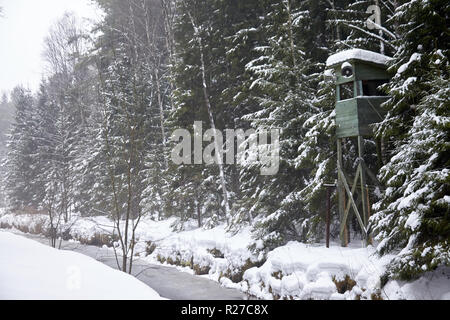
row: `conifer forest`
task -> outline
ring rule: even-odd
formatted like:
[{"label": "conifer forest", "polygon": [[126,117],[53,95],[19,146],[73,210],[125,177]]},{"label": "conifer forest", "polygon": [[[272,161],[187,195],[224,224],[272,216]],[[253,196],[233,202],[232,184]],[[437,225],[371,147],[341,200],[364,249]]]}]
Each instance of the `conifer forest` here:
[{"label": "conifer forest", "polygon": [[[325,246],[326,237],[339,247],[343,236],[350,247],[365,238],[379,257],[392,256],[382,279],[414,280],[433,270],[450,266],[450,3],[443,0],[94,0],[94,4],[102,10],[103,18],[88,27],[75,14],[67,13],[52,26],[45,40],[43,54],[47,68],[37,91],[20,85],[0,99],[1,206],[7,213],[45,214],[49,222],[48,235],[55,240],[65,237],[71,220],[105,217],[113,222],[120,269],[131,272],[133,257],[137,248],[139,224],[144,221],[176,221],[170,226],[175,233],[192,228],[210,230],[222,225],[230,236],[248,229],[251,239],[246,248],[263,264],[271,251],[293,243]],[[336,103],[344,98],[344,86],[337,93],[337,68],[345,68],[345,52],[384,58],[387,79],[372,88],[383,100],[378,119],[369,125],[372,135],[339,138]],[[275,172],[263,174],[268,162],[260,155],[277,144]],[[357,183],[360,162],[369,173],[364,186]],[[357,214],[363,207],[367,215],[367,222]],[[330,61],[343,53],[344,60]],[[339,173],[341,169],[349,174],[345,178]]]}]

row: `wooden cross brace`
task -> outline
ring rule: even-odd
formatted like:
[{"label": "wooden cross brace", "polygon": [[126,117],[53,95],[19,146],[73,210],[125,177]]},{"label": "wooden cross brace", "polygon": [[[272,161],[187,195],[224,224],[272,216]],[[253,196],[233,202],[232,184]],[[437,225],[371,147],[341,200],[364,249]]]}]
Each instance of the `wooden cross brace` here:
[{"label": "wooden cross brace", "polygon": [[344,235],[345,227],[350,209],[352,207],[365,237],[367,237],[367,230],[353,197],[359,179],[360,179],[362,169],[361,162],[358,166],[353,185],[351,191],[350,189],[345,175],[341,168],[338,168],[338,172],[342,181],[348,197],[347,205],[346,205],[344,214],[342,218],[340,231],[341,237]]},{"label": "wooden cross brace", "polygon": [[[340,198],[340,208],[341,218],[340,235],[343,247],[347,245],[347,240],[345,237],[346,227],[350,209],[353,209],[364,236],[368,244],[370,240],[367,227],[368,226],[369,212],[369,200],[366,176],[366,174],[379,185],[379,183],[375,176],[368,168],[365,163],[363,158],[364,150],[364,138],[358,135],[358,152],[359,150],[358,164],[355,176],[351,190],[349,184],[349,183],[343,170],[342,161],[342,149],[341,140],[338,138],[338,163],[337,167],[338,171],[338,192],[341,193]],[[358,185],[358,181],[361,188],[361,192],[362,212],[359,210],[354,198],[354,194]],[[345,194],[347,195],[348,199],[345,206]]]}]

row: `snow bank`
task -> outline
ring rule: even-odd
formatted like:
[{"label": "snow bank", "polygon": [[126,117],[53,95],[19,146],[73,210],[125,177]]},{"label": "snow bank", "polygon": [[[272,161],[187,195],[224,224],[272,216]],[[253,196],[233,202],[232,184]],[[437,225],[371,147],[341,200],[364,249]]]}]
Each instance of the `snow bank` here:
[{"label": "snow bank", "polygon": [[106,217],[98,216],[100,217],[83,218],[75,216],[66,224],[61,228],[67,229],[72,237],[76,239],[90,239],[97,234],[103,234],[112,235],[114,230],[114,224],[111,220]]},{"label": "snow bank", "polygon": [[351,49],[349,50],[343,51],[335,54],[331,56],[327,59],[326,66],[329,67],[354,59],[370,62],[383,65],[386,65],[392,58],[378,53],[366,50],[360,49]]},{"label": "snow bank", "polygon": [[[298,299],[350,299],[359,298],[368,299],[372,298],[372,294],[379,294],[381,290],[380,279],[385,270],[383,261],[375,257],[375,249],[371,247],[367,248],[348,248],[334,247],[328,248],[321,246],[312,246],[296,242],[291,242],[286,245],[278,248],[270,252],[264,265],[259,268],[253,268],[244,273],[244,278],[249,284],[251,294],[261,298],[267,298],[271,295],[281,298]],[[337,288],[342,285],[345,291],[339,293]]]},{"label": "snow bank", "polygon": [[412,282],[396,281],[389,281],[383,289],[386,295],[392,300],[450,300],[450,268],[441,267],[433,272],[429,272],[417,280]]},{"label": "snow bank", "polygon": [[[67,223],[62,223],[58,230],[60,234],[65,233],[72,239],[88,243],[96,237],[110,237],[112,240],[112,235],[118,233],[114,231],[114,223],[111,219],[102,216],[92,217],[81,217],[74,214]],[[49,231],[50,223],[48,215],[30,214],[5,214],[1,215],[2,211],[0,211],[0,226],[7,228],[12,227],[25,232],[35,234],[44,234]],[[149,240],[156,241],[163,239],[173,233],[171,226],[178,220],[174,217],[164,221],[156,222],[151,220],[146,217],[141,220],[136,232],[136,237],[145,241]],[[124,230],[124,221],[121,225],[121,229]]]},{"label": "snow bank", "polygon": [[[201,228],[177,233],[173,233],[169,236],[156,242],[157,248],[146,260],[150,262],[157,262],[166,261],[190,267],[196,270],[197,273],[207,273],[212,280],[219,281],[225,273],[231,277],[235,274],[239,273],[242,267],[250,261],[255,261],[256,257],[251,253],[247,246],[252,242],[251,233],[249,228],[244,228],[236,234],[231,234],[227,232],[224,224],[211,229],[206,230]],[[223,285],[233,288],[241,287],[223,277]]]},{"label": "snow bank", "polygon": [[[327,249],[324,245],[309,245],[297,242],[291,242],[268,253],[262,266],[251,266],[261,259],[247,249],[252,241],[250,228],[245,228],[235,235],[228,234],[224,225],[210,230],[197,229],[176,233],[158,241],[156,250],[146,258],[149,262],[157,263],[162,259],[176,265],[188,266],[195,269],[201,267],[208,278],[220,282],[223,286],[240,290],[250,295],[263,299],[325,299],[329,300],[380,299],[388,300],[397,299],[450,299],[450,269],[431,272],[414,282],[402,282],[391,280],[382,288],[381,279],[389,263],[394,256],[388,255],[379,258],[374,247],[364,247],[362,243],[353,243],[353,247],[343,248],[336,244]],[[217,255],[212,249],[218,250],[222,256]],[[186,272],[186,267],[180,269]]]},{"label": "snow bank", "polygon": [[[111,220],[105,217],[100,217],[84,218],[73,216],[69,222],[60,224],[60,231],[68,231],[73,238],[81,238],[90,239],[96,234],[111,234],[114,228]],[[21,230],[23,229],[27,230],[31,233],[36,233],[38,234],[47,232],[50,226],[50,220],[47,215],[33,214],[5,214],[0,217],[0,224],[14,227]]]},{"label": "snow bank", "polygon": [[3,228],[8,227],[12,227],[26,231],[29,233],[39,234],[45,232],[47,227],[49,223],[49,218],[45,215],[37,215],[25,214],[21,215],[7,214],[3,213],[0,217],[0,224]]},{"label": "snow bank", "polygon": [[154,290],[128,274],[115,270],[87,256],[73,252],[57,250],[28,239],[6,232],[0,232],[0,299],[13,300],[17,299],[60,300],[72,299],[77,300],[81,299],[92,300],[126,300],[130,299],[149,300],[158,300],[162,299]]}]

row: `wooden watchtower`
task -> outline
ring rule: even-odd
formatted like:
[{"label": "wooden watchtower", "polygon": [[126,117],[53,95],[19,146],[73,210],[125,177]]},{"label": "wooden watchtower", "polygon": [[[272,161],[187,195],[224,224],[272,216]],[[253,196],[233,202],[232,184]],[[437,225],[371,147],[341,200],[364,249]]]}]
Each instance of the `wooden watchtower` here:
[{"label": "wooden watchtower", "polygon": [[[366,242],[370,243],[370,236],[367,229],[370,212],[369,193],[367,183],[367,175],[377,183],[376,175],[370,171],[363,159],[364,151],[364,139],[374,137],[371,125],[383,121],[384,113],[380,106],[389,98],[378,90],[379,86],[389,81],[389,75],[387,71],[387,64],[391,58],[368,50],[352,49],[335,54],[327,59],[327,67],[334,70],[336,77],[336,88],[337,96],[336,109],[337,161],[338,178],[337,185],[340,220],[340,236],[342,246],[348,246],[346,227],[350,209],[354,212],[360,226]],[[352,185],[348,179],[348,176],[343,167],[343,153],[342,144],[344,139],[356,137],[358,141],[358,164]],[[360,195],[361,205],[357,204],[354,197],[357,191]]]}]

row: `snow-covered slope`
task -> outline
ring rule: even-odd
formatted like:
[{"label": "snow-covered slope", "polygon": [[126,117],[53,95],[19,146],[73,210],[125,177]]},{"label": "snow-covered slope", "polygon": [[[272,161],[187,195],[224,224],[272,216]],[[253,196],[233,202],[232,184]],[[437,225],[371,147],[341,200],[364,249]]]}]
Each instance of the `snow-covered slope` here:
[{"label": "snow-covered slope", "polygon": [[158,300],[163,299],[154,290],[132,276],[113,269],[87,256],[73,252],[57,250],[28,239],[6,232],[0,232],[0,299],[14,300],[19,299],[56,300],[89,300],[93,299],[98,300]]}]

